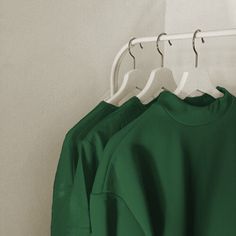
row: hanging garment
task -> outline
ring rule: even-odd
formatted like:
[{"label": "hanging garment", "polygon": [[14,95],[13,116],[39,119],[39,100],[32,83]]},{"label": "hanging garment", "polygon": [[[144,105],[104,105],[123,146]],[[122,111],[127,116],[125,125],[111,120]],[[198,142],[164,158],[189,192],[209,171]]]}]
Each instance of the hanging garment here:
[{"label": "hanging garment", "polygon": [[65,222],[67,218],[69,196],[72,188],[73,182],[78,160],[78,153],[77,149],[81,141],[92,128],[100,121],[109,114],[116,110],[117,107],[103,101],[96,106],[96,107],[71,129],[67,133],[64,140],[58,164],[55,177],[53,191],[52,213],[51,226],[51,236],[66,236],[65,229],[66,231]]},{"label": "hanging garment", "polygon": [[218,87],[220,91],[224,93],[223,97],[215,99],[207,95],[194,98],[188,98],[184,101],[173,94],[165,91],[159,96],[158,101],[132,123],[111,139],[104,153],[103,160],[99,166],[96,176],[90,200],[90,209],[92,229],[92,235],[97,236],[176,236],[188,236],[192,235],[203,236],[236,236],[235,222],[236,216],[236,147],[235,143],[236,137],[236,98],[226,90]]},{"label": "hanging garment", "polygon": [[[145,111],[151,104],[143,105],[137,97],[132,97],[117,110],[108,116],[104,119],[90,131],[84,139],[80,146],[78,167],[74,182],[73,189],[71,196],[70,205],[70,209],[68,229],[69,235],[89,235],[90,231],[89,204],[89,196],[91,192],[93,184],[97,169],[99,164],[102,159],[104,149],[107,143],[112,136],[117,132],[123,128],[129,123],[135,119]],[[156,98],[153,102],[158,99]]]}]

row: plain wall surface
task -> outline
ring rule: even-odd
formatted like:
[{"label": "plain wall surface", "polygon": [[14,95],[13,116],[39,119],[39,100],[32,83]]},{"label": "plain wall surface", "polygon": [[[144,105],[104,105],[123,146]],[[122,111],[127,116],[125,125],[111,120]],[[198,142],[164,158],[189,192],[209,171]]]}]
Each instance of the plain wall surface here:
[{"label": "plain wall surface", "polygon": [[[118,51],[131,37],[154,35],[164,30],[165,1],[144,0],[140,1],[130,0],[109,1],[111,0],[94,1],[80,0],[75,1],[9,0],[0,0],[0,7],[0,143],[0,236],[46,236],[50,234],[51,205],[53,181],[62,143],[65,133],[102,99],[108,94],[109,86],[109,78],[112,61]],[[141,51],[138,47],[133,50],[137,58],[137,66],[151,68],[159,64],[159,57],[153,49],[153,45],[144,45],[145,49]],[[123,62],[122,73],[132,68],[132,60],[127,56]]]}]

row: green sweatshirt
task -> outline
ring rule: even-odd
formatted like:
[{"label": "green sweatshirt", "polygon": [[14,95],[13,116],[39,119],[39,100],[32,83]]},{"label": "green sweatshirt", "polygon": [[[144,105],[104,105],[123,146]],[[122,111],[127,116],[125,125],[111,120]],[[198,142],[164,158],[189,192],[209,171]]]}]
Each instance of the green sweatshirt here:
[{"label": "green sweatshirt", "polygon": [[118,109],[104,119],[90,131],[83,141],[80,146],[79,153],[79,161],[72,192],[71,196],[70,205],[70,211],[68,223],[68,235],[72,236],[77,235],[89,235],[90,233],[89,202],[89,196],[91,192],[94,180],[98,166],[103,156],[103,152],[106,145],[108,141],[113,135],[124,127],[133,120],[143,113],[151,104],[143,105],[137,97],[133,97],[125,103]]},{"label": "green sweatshirt", "polygon": [[51,229],[51,236],[65,236],[66,227],[65,220],[68,216],[68,207],[69,197],[72,187],[76,170],[78,159],[78,151],[77,149],[83,139],[92,128],[100,121],[105,117],[110,114],[117,109],[117,107],[102,101],[88,114],[82,119],[72,128],[68,131],[65,137],[62,148],[58,164],[54,181],[53,194],[52,210]]},{"label": "green sweatshirt", "polygon": [[194,236],[236,236],[236,223],[236,147],[235,143],[236,137],[236,108],[235,97],[222,87],[218,89],[224,93],[223,97],[215,99],[207,95],[194,98],[188,98],[185,102],[170,92],[163,92],[159,97],[158,102],[154,104],[138,118],[110,140],[104,153],[103,160],[99,166],[96,176],[90,200],[90,209],[92,229],[92,235],[97,236]]}]

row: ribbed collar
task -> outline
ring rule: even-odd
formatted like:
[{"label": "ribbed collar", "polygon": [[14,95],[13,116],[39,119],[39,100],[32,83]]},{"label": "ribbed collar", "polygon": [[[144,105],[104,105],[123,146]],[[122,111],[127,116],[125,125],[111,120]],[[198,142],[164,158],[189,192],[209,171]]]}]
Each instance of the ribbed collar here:
[{"label": "ribbed collar", "polygon": [[201,96],[195,97],[189,97],[183,100],[179,98],[179,97],[168,91],[163,91],[160,95],[158,101],[159,102],[155,104],[160,104],[167,113],[174,119],[180,123],[193,126],[198,125],[202,125],[207,124],[213,122],[218,119],[226,113],[230,108],[234,100],[234,96],[229,93],[226,89],[221,87],[216,88],[224,94],[222,97],[216,99],[209,95],[205,94]]}]

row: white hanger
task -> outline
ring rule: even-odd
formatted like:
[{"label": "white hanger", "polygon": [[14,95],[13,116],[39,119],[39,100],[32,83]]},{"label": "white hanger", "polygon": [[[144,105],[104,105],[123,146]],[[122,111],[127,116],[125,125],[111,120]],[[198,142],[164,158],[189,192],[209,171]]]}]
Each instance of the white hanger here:
[{"label": "white hanger", "polygon": [[[118,91],[111,97],[107,100],[107,102],[115,105],[118,105],[121,100],[130,93],[136,90],[137,89],[142,90],[144,87],[146,83],[145,78],[145,72],[142,70],[136,69],[136,63],[134,55],[131,52],[131,45],[132,41],[136,38],[131,38],[129,42],[129,46],[128,48],[130,56],[133,58],[133,70],[130,71],[125,74],[123,81]],[[141,44],[140,43],[140,47],[143,48]]]},{"label": "white hanger", "polygon": [[[150,102],[153,98],[157,97],[163,90],[164,89],[171,91],[175,90],[177,86],[175,81],[173,75],[172,71],[169,69],[164,67],[164,56],[159,47],[159,43],[161,36],[166,35],[166,33],[161,33],[157,38],[156,44],[157,48],[158,51],[161,56],[161,67],[153,70],[152,71],[145,87],[144,88],[137,96],[141,101],[142,103],[146,103]],[[172,45],[170,41],[169,41],[168,41],[171,47]]]},{"label": "white hanger", "polygon": [[[175,89],[174,94],[178,96],[182,99],[183,99],[189,96],[193,95],[193,93],[198,91],[202,93],[206,93],[210,95],[215,98],[222,97],[223,95],[214,85],[211,81],[209,75],[207,71],[198,69],[198,53],[195,46],[196,34],[202,31],[199,29],[194,32],[192,42],[193,49],[195,54],[195,68],[188,71],[189,72],[184,72],[176,90]],[[203,44],[205,42],[203,38],[201,38]]]}]

